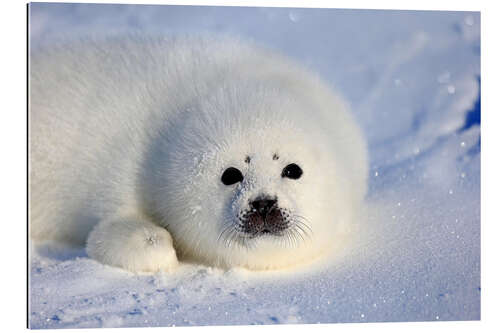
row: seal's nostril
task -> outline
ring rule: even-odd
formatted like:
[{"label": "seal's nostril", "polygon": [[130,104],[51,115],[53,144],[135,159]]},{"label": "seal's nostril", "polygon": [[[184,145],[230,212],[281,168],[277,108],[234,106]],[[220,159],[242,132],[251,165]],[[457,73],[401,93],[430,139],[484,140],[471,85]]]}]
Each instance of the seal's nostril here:
[{"label": "seal's nostril", "polygon": [[264,218],[267,214],[272,208],[276,203],[278,201],[275,199],[265,199],[257,198],[257,199],[251,202],[250,205],[253,208]]}]

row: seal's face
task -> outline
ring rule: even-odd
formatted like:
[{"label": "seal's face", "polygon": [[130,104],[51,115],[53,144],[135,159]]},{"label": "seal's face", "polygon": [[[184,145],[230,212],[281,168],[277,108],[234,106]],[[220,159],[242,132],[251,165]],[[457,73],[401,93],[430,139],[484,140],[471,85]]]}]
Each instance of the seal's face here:
[{"label": "seal's face", "polygon": [[213,106],[214,112],[206,105],[200,112],[192,113],[194,119],[186,119],[181,126],[169,131],[170,138],[158,160],[154,162],[154,168],[165,167],[151,173],[159,176],[152,181],[155,189],[156,210],[162,221],[173,237],[178,255],[192,258],[221,266],[244,266],[254,269],[260,269],[284,267],[312,258],[340,240],[338,234],[343,221],[349,218],[342,213],[351,209],[345,206],[342,189],[342,178],[331,150],[324,145],[325,140],[318,136],[321,131],[297,125],[297,119],[287,119],[287,112],[269,113],[269,109],[285,108],[289,111],[295,104],[266,105],[256,112],[240,100],[234,108],[247,109],[240,112],[234,111],[226,104]]},{"label": "seal's face", "polygon": [[[256,180],[245,176],[238,168],[229,167],[222,172],[221,181],[224,185],[237,189],[234,193],[234,202],[230,214],[227,225],[219,236],[229,247],[232,242],[238,242],[245,246],[251,244],[250,240],[263,236],[284,237],[288,241],[298,241],[299,237],[303,239],[309,235],[310,228],[305,217],[296,214],[296,203],[291,201],[285,193],[281,193],[278,181],[273,181],[272,177],[266,177],[268,183],[260,189],[254,189]],[[276,174],[274,178],[283,178],[283,181],[300,179],[303,173],[301,167],[295,163],[290,163],[283,168],[280,174]],[[246,156],[244,162],[250,166],[245,169],[247,174],[252,175],[251,156]],[[268,163],[264,160],[261,164],[270,164],[266,167],[272,172],[277,169],[271,165],[279,162]],[[273,161],[279,161],[279,155],[275,152],[272,156]],[[265,159],[264,155],[261,159]]]}]

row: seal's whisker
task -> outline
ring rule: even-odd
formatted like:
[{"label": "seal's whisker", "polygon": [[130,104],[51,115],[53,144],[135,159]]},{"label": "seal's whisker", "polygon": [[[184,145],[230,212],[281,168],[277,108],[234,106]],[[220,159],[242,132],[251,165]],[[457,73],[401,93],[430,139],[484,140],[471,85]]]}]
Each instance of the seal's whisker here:
[{"label": "seal's whisker", "polygon": [[310,240],[312,239],[311,233],[309,232],[310,228],[306,225],[303,223],[299,221],[296,221],[295,226],[299,231],[300,229],[301,234],[302,234]]},{"label": "seal's whisker", "polygon": [[303,243],[305,240],[303,234],[299,231],[302,230],[297,224],[295,227],[295,228],[292,229],[296,235],[300,237]]},{"label": "seal's whisker", "polygon": [[293,218],[296,219],[302,220],[309,223],[311,222],[305,217],[300,215],[295,214],[294,213]]},{"label": "seal's whisker", "polygon": [[305,232],[303,228],[299,225],[296,225],[295,228],[298,234],[299,234],[303,241],[305,241],[305,237],[309,238],[310,240],[310,237],[307,232]]},{"label": "seal's whisker", "polygon": [[286,247],[290,247],[292,243],[290,232],[288,229],[284,234],[285,238],[283,241],[285,243],[284,246]]},{"label": "seal's whisker", "polygon": [[256,240],[263,234],[262,230],[266,231],[272,235],[275,242],[284,247],[299,247],[302,243],[312,239],[312,230],[309,224],[309,220],[303,216],[296,214],[291,210],[286,208],[280,208],[274,202],[273,206],[280,214],[275,213],[275,220],[265,220],[260,223],[268,224],[263,228],[258,223],[259,218],[254,211],[244,210],[240,211],[237,215],[238,222],[230,222],[225,226],[219,236],[227,247],[236,246],[248,251],[253,249],[260,243]]},{"label": "seal's whisker", "polygon": [[[312,234],[313,234],[311,227],[307,224],[310,223],[308,219],[302,216],[298,215],[293,215],[293,220],[298,224],[299,224],[305,228]],[[307,222],[309,223],[304,223]],[[304,221],[306,222],[303,222]]]},{"label": "seal's whisker", "polygon": [[250,242],[251,239],[252,238],[243,236],[241,233],[237,232],[236,235],[236,239],[239,241],[237,242],[239,247],[243,248],[248,251],[252,246],[252,242]]},{"label": "seal's whisker", "polygon": [[293,228],[294,232],[298,241],[297,246],[301,246],[299,245],[305,243],[306,240],[302,232],[297,228]]},{"label": "seal's whisker", "polygon": [[218,242],[222,239],[224,242],[225,234],[228,232],[233,228],[232,224],[228,224],[219,235],[217,239],[217,243]]},{"label": "seal's whisker", "polygon": [[237,232],[234,228],[230,228],[227,238],[225,243],[226,247],[230,247],[234,240],[236,232]]},{"label": "seal's whisker", "polygon": [[298,243],[298,240],[294,231],[292,230],[294,229],[288,229],[286,233],[289,247],[297,247]]},{"label": "seal's whisker", "polygon": [[294,228],[295,229],[292,229],[295,241],[295,247],[299,247],[304,241],[304,239],[302,235]]},{"label": "seal's whisker", "polygon": [[294,247],[295,239],[295,238],[294,234],[290,231],[288,231],[287,235],[288,233],[289,245],[290,247]]}]

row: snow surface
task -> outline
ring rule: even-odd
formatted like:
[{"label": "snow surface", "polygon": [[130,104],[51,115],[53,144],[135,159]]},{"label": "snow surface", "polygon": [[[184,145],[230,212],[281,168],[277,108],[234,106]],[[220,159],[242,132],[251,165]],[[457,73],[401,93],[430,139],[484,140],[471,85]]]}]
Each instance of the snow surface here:
[{"label": "snow surface", "polygon": [[237,34],[275,48],[316,70],[348,99],[369,143],[370,161],[370,188],[363,214],[362,231],[342,255],[321,260],[304,267],[274,272],[253,272],[243,269],[223,270],[186,263],[178,271],[153,275],[137,275],[102,265],[88,258],[84,249],[68,249],[53,244],[31,245],[29,319],[31,328],[52,328],[199,325],[459,320],[479,320],[480,313],[480,14],[475,12],[432,12],[262,8],[51,4],[31,4],[30,21],[31,47],[48,42],[54,34],[63,32],[70,36],[82,33],[141,29],[147,32],[185,32],[208,31]]}]

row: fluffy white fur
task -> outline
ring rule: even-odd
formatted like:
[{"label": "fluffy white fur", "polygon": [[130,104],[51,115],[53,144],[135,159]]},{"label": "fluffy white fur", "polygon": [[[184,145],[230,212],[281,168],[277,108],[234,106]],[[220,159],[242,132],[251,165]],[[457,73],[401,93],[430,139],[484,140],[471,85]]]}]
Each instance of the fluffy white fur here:
[{"label": "fluffy white fur", "polygon": [[[268,50],[226,38],[216,40],[204,37],[165,38],[129,36],[57,44],[31,54],[30,94],[30,234],[34,240],[52,240],[87,245],[87,254],[103,263],[135,271],[153,271],[169,269],[177,265],[177,258],[224,267],[242,266],[252,269],[270,269],[288,266],[312,259],[342,242],[366,190],[367,159],[363,139],[346,106],[319,78],[285,58]],[[301,228],[286,236],[264,236],[248,239],[233,231],[237,214],[248,207],[250,201],[263,194],[277,196],[279,205],[302,219]],[[221,182],[221,173],[231,165],[242,171],[244,180],[228,187]],[[281,177],[282,168],[291,163],[297,163],[303,169],[303,176],[296,180]]]}]

